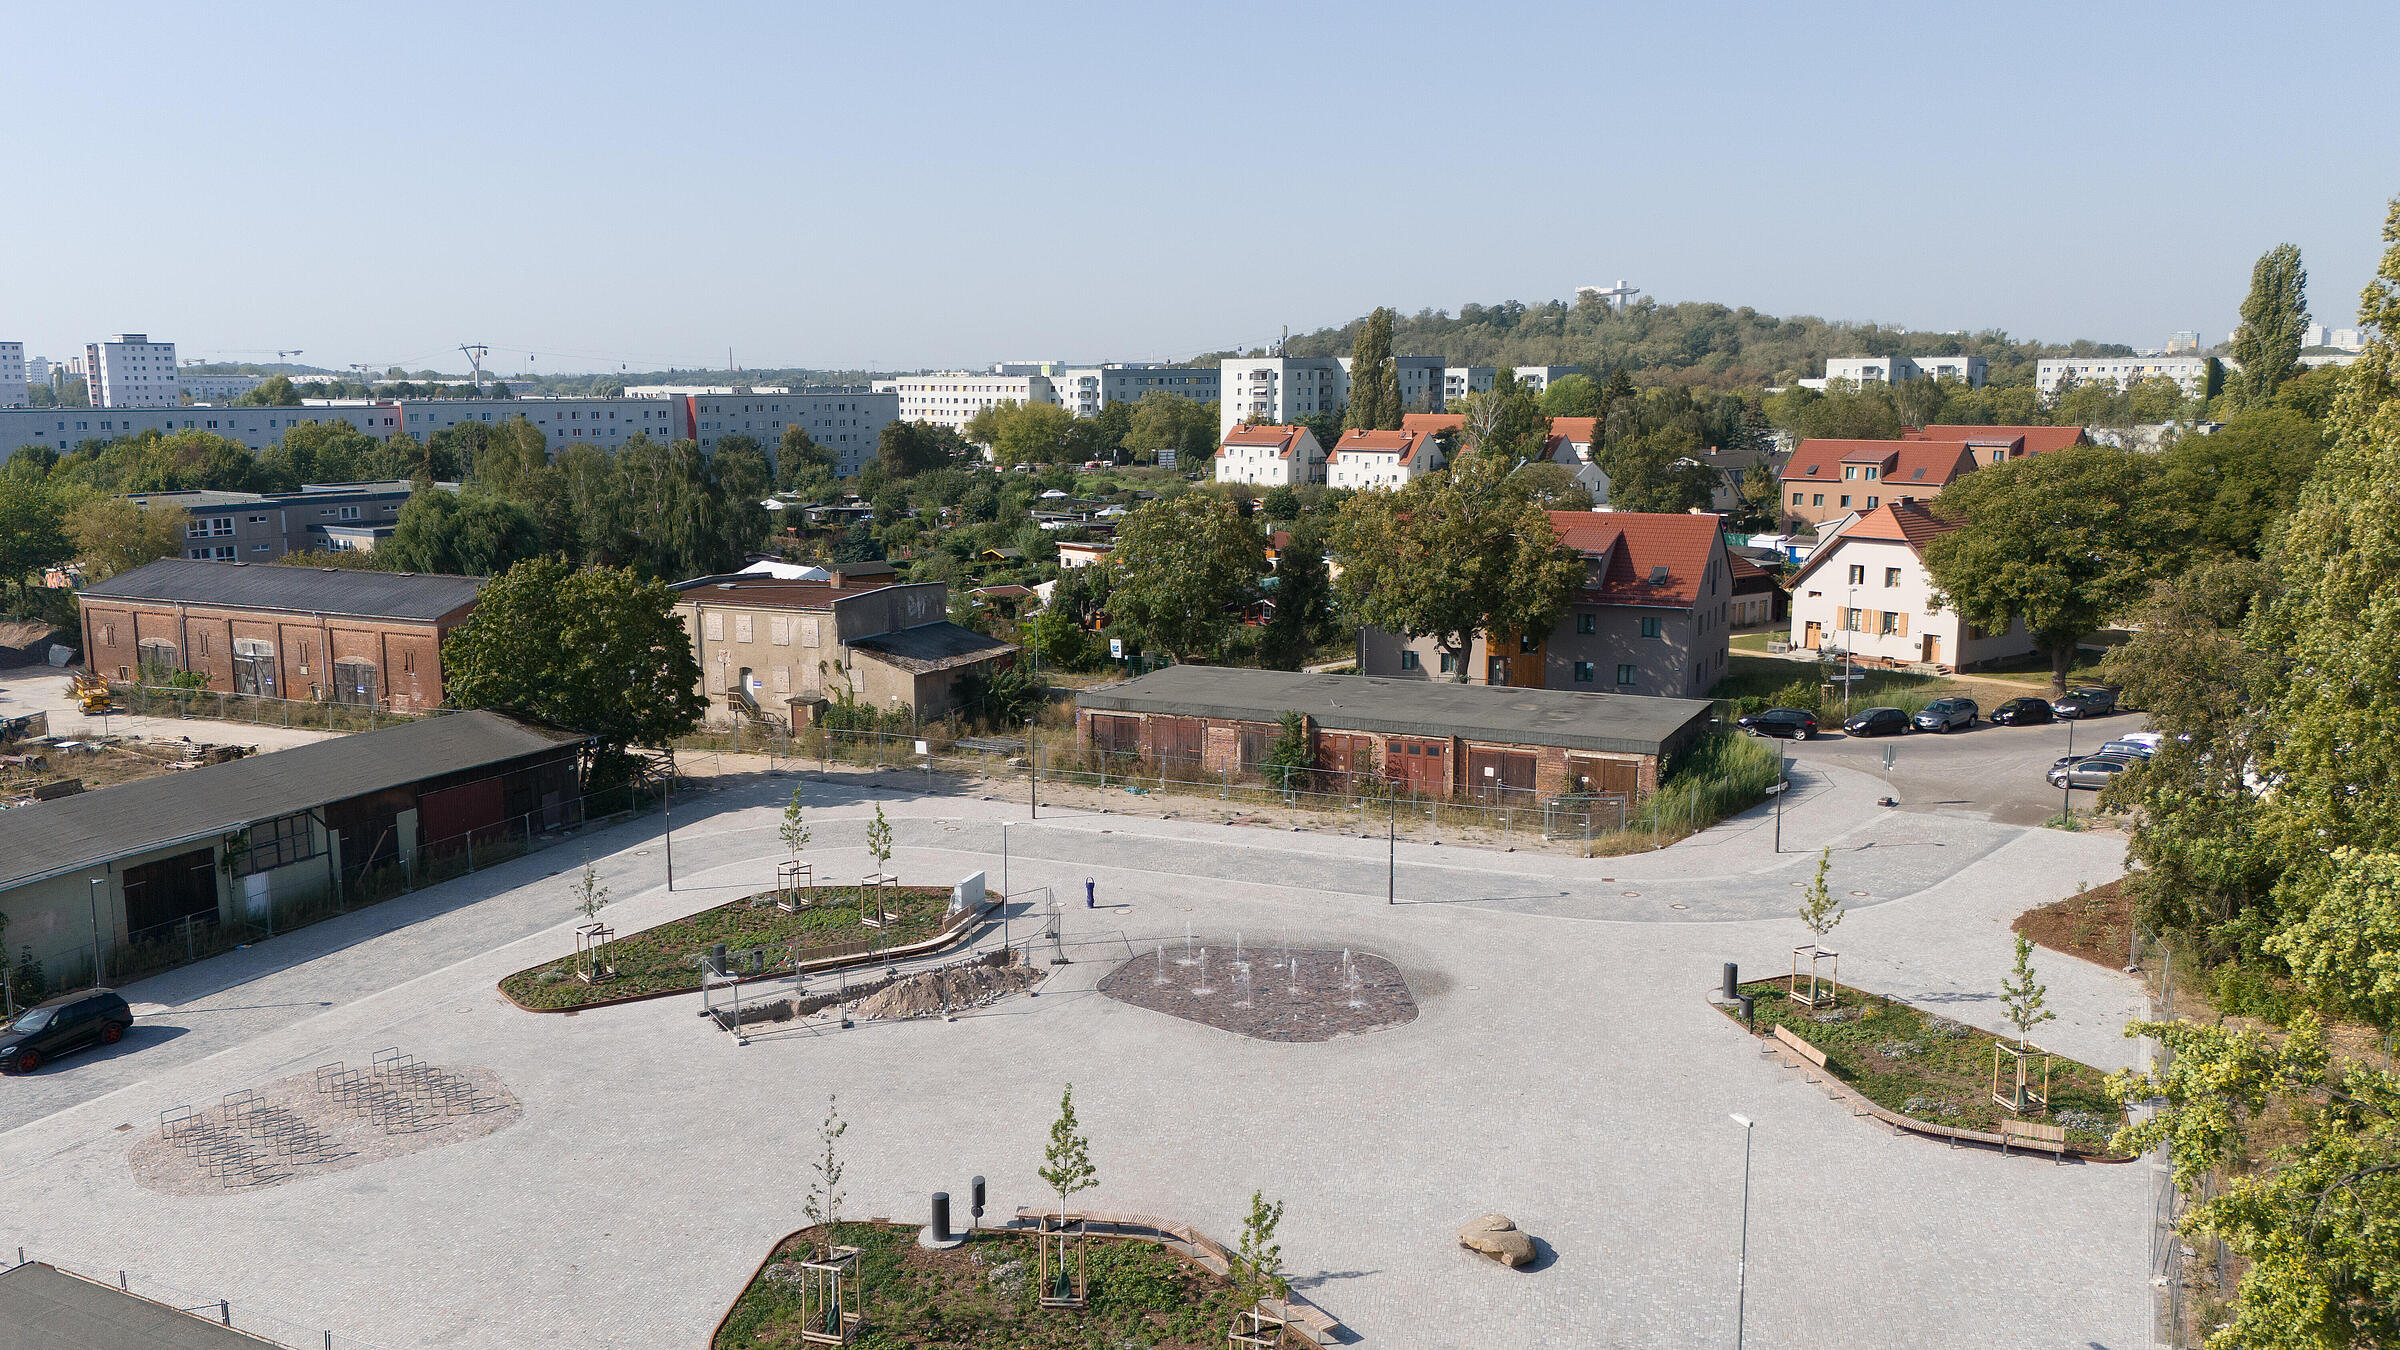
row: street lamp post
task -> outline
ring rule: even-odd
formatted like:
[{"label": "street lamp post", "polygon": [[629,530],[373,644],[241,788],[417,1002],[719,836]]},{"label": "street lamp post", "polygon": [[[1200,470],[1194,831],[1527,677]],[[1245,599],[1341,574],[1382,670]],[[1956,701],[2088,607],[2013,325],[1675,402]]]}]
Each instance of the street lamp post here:
[{"label": "street lamp post", "polygon": [[[1843,707],[1845,721],[1850,713],[1850,696],[1854,677],[1852,671],[1852,656],[1856,638],[1853,636],[1844,640],[1844,691]],[[1855,586],[1851,586],[1846,594],[1849,603],[1845,617],[1846,631],[1854,635],[1860,631],[1858,612],[1855,606]]]},{"label": "street lamp post", "polygon": [[1744,1336],[1744,1317],[1746,1301],[1746,1270],[1747,1224],[1750,1191],[1752,1120],[1739,1114],[1729,1113],[1730,1119],[1741,1126],[1745,1131],[1744,1178],[1739,1256],[1737,1266],[1737,1295],[1736,1350],[1741,1350]]},{"label": "street lamp post", "polygon": [[92,983],[96,985],[103,983],[99,929],[97,919],[97,897],[100,888],[106,884],[104,878],[91,878],[87,892],[90,911],[93,957],[93,968]]},{"label": "street lamp post", "polygon": [[2069,762],[2061,766],[2060,771],[2062,795],[2062,809],[2061,816],[2062,826],[2071,825],[2072,809],[2071,805],[2073,744],[2075,728],[2075,719],[2065,719],[2068,727],[2066,750]]}]

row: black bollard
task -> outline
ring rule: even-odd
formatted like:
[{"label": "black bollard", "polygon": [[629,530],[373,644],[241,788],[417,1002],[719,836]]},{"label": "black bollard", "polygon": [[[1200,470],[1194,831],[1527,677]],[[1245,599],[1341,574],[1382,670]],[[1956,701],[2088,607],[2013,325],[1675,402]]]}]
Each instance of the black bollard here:
[{"label": "black bollard", "polygon": [[1746,994],[1739,996],[1740,1011],[1747,1027],[1755,1030],[1755,1001],[1754,996]]},{"label": "black bollard", "polygon": [[931,1247],[953,1246],[954,1240],[950,1231],[950,1195],[946,1192],[933,1192],[931,1196],[931,1207],[930,1220],[924,1233],[924,1245]]},{"label": "black bollard", "polygon": [[970,1191],[971,1205],[971,1216],[974,1226],[978,1227],[986,1206],[986,1182],[983,1176],[978,1175],[972,1178]]},{"label": "black bollard", "polygon": [[1729,1002],[1739,997],[1738,965],[1734,962],[1723,962],[1722,976],[1723,982],[1723,995]]}]

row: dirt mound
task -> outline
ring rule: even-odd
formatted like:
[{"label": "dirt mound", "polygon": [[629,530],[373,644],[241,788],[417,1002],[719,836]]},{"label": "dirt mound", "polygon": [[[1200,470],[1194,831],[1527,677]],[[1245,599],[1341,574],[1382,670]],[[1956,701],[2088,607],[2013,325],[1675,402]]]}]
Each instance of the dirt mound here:
[{"label": "dirt mound", "polygon": [[1043,975],[1031,966],[1020,964],[997,966],[979,962],[970,965],[927,971],[900,979],[860,1001],[854,1009],[858,1016],[877,1019],[899,1019],[933,1016],[983,1005],[1038,984]]}]

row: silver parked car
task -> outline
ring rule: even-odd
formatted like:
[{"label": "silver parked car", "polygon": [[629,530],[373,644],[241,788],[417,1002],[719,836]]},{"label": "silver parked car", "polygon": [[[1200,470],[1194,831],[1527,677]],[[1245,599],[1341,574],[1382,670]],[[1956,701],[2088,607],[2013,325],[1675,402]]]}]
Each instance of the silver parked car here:
[{"label": "silver parked car", "polygon": [[2132,768],[2137,761],[2125,756],[2093,754],[2073,758],[2054,765],[2048,774],[2048,781],[2055,787],[2103,789],[2120,774]]},{"label": "silver parked car", "polygon": [[1961,697],[1937,699],[1915,715],[1912,721],[1916,729],[1945,733],[1958,727],[1973,728],[1980,714],[1980,707],[1973,699]]}]

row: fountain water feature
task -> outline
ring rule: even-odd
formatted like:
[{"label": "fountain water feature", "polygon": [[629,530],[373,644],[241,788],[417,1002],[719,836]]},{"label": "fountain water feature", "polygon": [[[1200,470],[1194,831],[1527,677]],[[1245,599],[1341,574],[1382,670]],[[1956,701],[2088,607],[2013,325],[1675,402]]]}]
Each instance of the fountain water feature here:
[{"label": "fountain water feature", "polygon": [[1208,969],[1208,949],[1200,948],[1198,958],[1198,973],[1199,983],[1192,988],[1191,993],[1198,998],[1212,995],[1215,991],[1209,986]]},{"label": "fountain water feature", "polygon": [[1193,930],[1191,922],[1187,919],[1184,955],[1178,960],[1177,964],[1187,968],[1193,965]]},{"label": "fountain water feature", "polygon": [[1252,979],[1248,963],[1239,963],[1235,969],[1234,982],[1237,996],[1235,1006],[1245,1009],[1253,1007],[1251,989]]},{"label": "fountain water feature", "polygon": [[1364,999],[1360,997],[1363,987],[1363,980],[1359,973],[1350,949],[1343,949],[1342,959],[1343,985],[1349,995],[1347,1006],[1354,1008],[1365,1007]]},{"label": "fountain water feature", "polygon": [[1164,942],[1159,942],[1156,949],[1156,971],[1153,982],[1154,985],[1162,986],[1168,983],[1165,971],[1166,959],[1164,955]]}]

